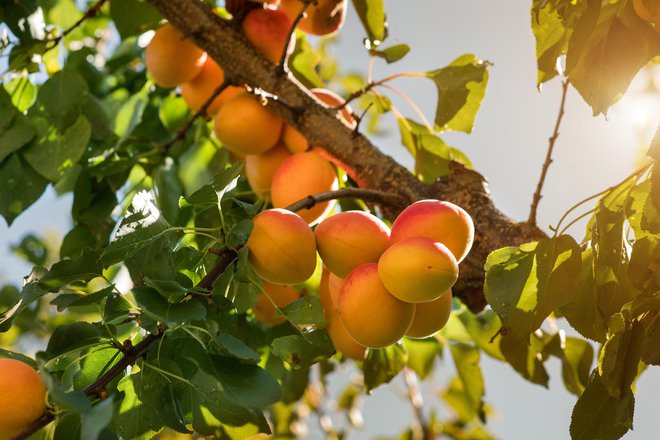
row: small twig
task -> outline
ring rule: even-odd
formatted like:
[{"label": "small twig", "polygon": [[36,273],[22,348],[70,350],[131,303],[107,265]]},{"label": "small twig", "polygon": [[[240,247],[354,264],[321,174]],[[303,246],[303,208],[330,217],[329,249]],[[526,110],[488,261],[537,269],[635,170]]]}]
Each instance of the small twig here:
[{"label": "small twig", "polygon": [[353,116],[356,120],[356,125],[354,129],[353,130],[353,136],[356,137],[359,135],[359,129],[362,121],[374,103],[370,102],[361,114],[361,115],[356,117],[355,113]]},{"label": "small twig", "polygon": [[288,52],[289,46],[293,35],[297,26],[304,16],[308,7],[312,3],[317,0],[302,0],[303,7],[292,23],[286,40],[286,44],[281,55],[280,60],[278,64],[278,75],[282,75],[286,73],[286,68]]},{"label": "small twig", "polygon": [[225,80],[216,88],[212,94],[192,117],[187,121],[185,125],[178,130],[176,136],[162,146],[162,154],[167,155],[169,151],[175,143],[184,139],[187,132],[192,126],[195,121],[201,117],[206,116],[208,109],[212,103],[226,88],[232,84],[226,77]]},{"label": "small twig", "polygon": [[388,76],[377,81],[369,81],[363,88],[356,91],[351,94],[346,98],[345,102],[340,105],[333,108],[333,110],[341,110],[347,106],[351,102],[365,94],[369,92],[373,88],[384,84],[398,78],[407,77],[427,77],[428,75],[422,72],[403,72]]},{"label": "small twig", "polygon": [[50,45],[46,47],[45,51],[47,52],[57,46],[62,39],[63,39],[74,30],[84,23],[87,19],[96,16],[96,15],[107,1],[108,0],[99,0],[97,3],[88,8],[88,9],[82,17],[71,26],[65,30],[57,37],[50,41]]},{"label": "small twig", "polygon": [[[140,357],[144,356],[157,341],[163,337],[164,333],[164,328],[158,333],[146,335],[137,345],[133,346],[127,345],[124,350],[124,356],[106,372],[89,385],[83,390],[84,394],[89,397],[97,397],[104,398],[107,396],[106,388],[109,383],[124,372],[126,368],[134,364]],[[206,275],[195,287],[207,290],[211,290],[214,284],[217,279],[237,257],[237,252],[233,249],[227,249],[221,257]],[[20,433],[10,438],[10,440],[25,440],[54,420],[55,416],[52,412],[47,411],[38,419]]]},{"label": "small twig", "polygon": [[545,161],[542,168],[541,175],[534,194],[529,216],[527,222],[532,225],[536,225],[537,219],[537,211],[539,203],[542,197],[541,193],[549,167],[553,161],[552,156],[554,146],[559,135],[559,130],[562,119],[565,112],[565,102],[570,79],[565,78],[562,84],[562,93],[560,106],[552,136],[549,139],[549,143]]},{"label": "small twig", "polygon": [[402,200],[401,196],[376,190],[361,188],[342,188],[342,189],[308,196],[284,208],[290,211],[295,212],[305,209],[309,209],[319,203],[331,200],[350,198],[359,199],[369,202],[373,202],[385,204],[400,204]]},{"label": "small twig", "polygon": [[414,426],[411,427],[413,436],[413,440],[425,440],[430,439],[432,434],[429,430],[426,424],[423,412],[424,402],[419,386],[417,375],[409,367],[404,367],[403,371],[403,375],[407,388],[407,396],[413,408],[414,420]]}]

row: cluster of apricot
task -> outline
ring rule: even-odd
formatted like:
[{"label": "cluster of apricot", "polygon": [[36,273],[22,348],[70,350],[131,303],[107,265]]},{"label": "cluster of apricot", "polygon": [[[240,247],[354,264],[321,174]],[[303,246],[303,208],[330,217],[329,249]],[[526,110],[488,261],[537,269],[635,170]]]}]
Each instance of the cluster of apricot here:
[{"label": "cluster of apricot", "polygon": [[266,301],[273,301],[267,311],[272,318],[276,305],[281,308],[299,297],[292,286],[279,286],[304,282],[315,271],[317,250],[325,266],[319,291],[327,320],[327,328],[337,350],[349,358],[362,359],[366,348],[381,348],[395,343],[403,337],[422,338],[433,335],[447,323],[451,309],[451,289],[458,277],[458,264],[467,254],[474,239],[474,227],[470,216],[461,208],[448,202],[433,200],[422,200],[407,207],[394,221],[391,230],[377,216],[361,211],[346,211],[331,216],[321,222],[314,230],[298,215],[282,209],[272,209],[261,212],[254,219],[254,229],[248,241],[249,259],[256,272],[265,280],[264,289],[269,298],[261,298],[255,310],[258,318],[265,308]]}]

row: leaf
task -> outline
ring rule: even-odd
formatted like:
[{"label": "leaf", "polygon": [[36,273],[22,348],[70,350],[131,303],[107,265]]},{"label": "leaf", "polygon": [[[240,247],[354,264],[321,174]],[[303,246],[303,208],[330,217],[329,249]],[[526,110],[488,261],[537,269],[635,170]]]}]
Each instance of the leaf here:
[{"label": "leaf", "polygon": [[323,78],[322,80],[317,69],[323,60],[320,54],[316,52],[308,42],[306,36],[302,33],[297,33],[296,38],[296,44],[292,53],[289,57],[288,65],[293,75],[304,85],[308,88],[320,88],[324,86]]},{"label": "leaf", "polygon": [[248,346],[241,340],[227,333],[221,333],[216,339],[219,345],[224,349],[225,353],[234,357],[243,362],[255,364],[259,363],[261,359],[258,353]]},{"label": "leaf", "polygon": [[453,313],[461,322],[473,340],[483,352],[496,359],[504,361],[504,357],[501,352],[499,343],[501,336],[498,335],[501,325],[499,318],[492,309],[488,309],[478,314],[471,313],[467,308],[463,307],[460,311]]},{"label": "leaf", "polygon": [[206,316],[206,309],[203,304],[194,299],[179,303],[170,303],[159,294],[156,290],[146,287],[134,287],[133,294],[143,313],[150,317],[171,327],[174,327],[188,322],[204,320]]},{"label": "leaf", "polygon": [[421,380],[425,379],[433,369],[437,357],[442,355],[442,350],[443,346],[436,338],[416,339],[403,338],[403,345],[408,355],[407,366],[413,370],[418,375]]},{"label": "leaf", "polygon": [[153,279],[149,277],[144,277],[144,285],[151,288],[156,291],[169,302],[174,303],[182,301],[190,290],[176,281],[170,280],[161,280]]},{"label": "leaf", "polygon": [[36,100],[37,92],[37,87],[31,82],[27,76],[13,78],[13,79],[4,83],[4,88],[11,96],[11,103],[21,112],[28,110],[33,105]]},{"label": "leaf", "polygon": [[94,304],[99,304],[114,292],[114,286],[110,286],[90,294],[84,295],[70,293],[63,293],[59,295],[51,301],[51,304],[56,305],[59,312],[71,307],[77,307],[86,306]]},{"label": "leaf", "polygon": [[86,81],[78,71],[71,69],[63,69],[55,74],[40,87],[38,95],[39,102],[48,116],[48,120],[53,122],[60,131],[64,131],[69,126],[78,120],[83,106],[88,98],[89,90]]},{"label": "leaf", "polygon": [[643,321],[644,329],[642,353],[641,357],[644,363],[651,365],[660,365],[660,345],[656,342],[660,340],[660,315],[656,315]]},{"label": "leaf", "polygon": [[516,248],[509,247],[492,252],[487,259],[485,267],[487,273],[484,291],[489,303],[502,320],[502,325],[524,337],[535,331],[552,311],[567,304],[573,298],[573,292],[576,288],[575,279],[581,268],[581,251],[574,239],[566,234],[558,237],[537,243],[528,243]]},{"label": "leaf", "polygon": [[587,9],[576,24],[569,42],[566,61],[566,72],[572,83],[587,103],[592,107],[594,116],[600,114],[606,114],[609,107],[623,95],[635,74],[655,56],[660,54],[660,40],[652,27],[633,14],[626,15],[626,2],[609,2],[603,3],[598,0],[589,0]]},{"label": "leaf", "polygon": [[450,350],[452,354],[459,378],[461,379],[466,396],[469,402],[482,421],[485,421],[485,416],[483,408],[483,397],[485,393],[484,381],[480,365],[480,355],[478,349],[467,344],[459,343],[450,344]]},{"label": "leaf", "polygon": [[305,335],[305,337],[298,335],[291,335],[279,337],[273,340],[271,344],[272,354],[283,360],[296,369],[305,368],[328,358],[334,354],[335,350],[327,331],[323,330],[318,330]]},{"label": "leaf", "polygon": [[632,427],[634,404],[634,395],[630,389],[626,390],[620,399],[610,396],[595,369],[584,392],[577,402],[572,413],[570,428],[571,440],[615,440],[620,438]]},{"label": "leaf", "polygon": [[367,32],[369,43],[368,49],[373,49],[382,43],[388,37],[388,31],[386,17],[383,0],[353,0],[353,4],[365,30]]},{"label": "leaf", "polygon": [[82,416],[81,437],[82,439],[97,440],[102,431],[109,425],[112,420],[114,413],[113,399],[107,399],[102,401],[98,405],[93,406],[91,410]]},{"label": "leaf", "polygon": [[324,313],[323,307],[318,297],[314,296],[305,296],[280,309],[282,315],[286,316],[287,320],[292,324],[299,329],[305,329],[310,328],[314,330],[325,328],[326,323]]},{"label": "leaf", "polygon": [[186,206],[193,206],[199,212],[211,208],[216,207],[220,210],[220,203],[225,194],[235,188],[238,178],[243,170],[244,162],[240,161],[233,164],[216,175],[212,184],[205,185],[190,196],[181,199],[179,204],[181,207]]},{"label": "leaf", "polygon": [[85,116],[81,115],[70,125],[62,131],[58,131],[54,126],[48,126],[46,120],[38,119],[36,138],[30,144],[26,149],[24,155],[25,160],[40,174],[54,183],[64,176],[65,172],[78,162],[87,148],[91,135],[91,127]]},{"label": "leaf", "polygon": [[68,325],[62,325],[56,328],[48,342],[47,352],[51,358],[77,349],[86,347],[97,344],[101,340],[102,336],[101,332],[98,326],[84,322],[78,322]]},{"label": "leaf", "polygon": [[161,18],[159,12],[152,6],[145,1],[135,0],[114,0],[110,4],[110,15],[122,39],[135,35],[138,35],[153,27],[157,26]]},{"label": "leaf", "polygon": [[15,218],[35,202],[39,198],[46,188],[48,181],[42,177],[28,164],[15,153],[0,163],[0,195],[0,213],[5,219],[8,225],[12,224]]},{"label": "leaf", "polygon": [[114,427],[119,434],[124,438],[140,440],[146,440],[151,438],[161,429],[162,425],[159,416],[159,410],[143,403],[140,397],[143,393],[144,387],[149,383],[138,379],[145,371],[141,371],[136,374],[124,377],[119,383],[117,387],[118,391],[123,392],[123,398],[119,406],[116,417],[114,419]]},{"label": "leaf", "polygon": [[389,64],[396,62],[405,57],[410,51],[410,47],[406,44],[399,44],[383,49],[374,51],[373,54],[384,59]]},{"label": "leaf", "polygon": [[152,87],[148,81],[140,91],[132,95],[119,109],[116,115],[114,123],[114,132],[119,136],[120,141],[126,139],[138,125],[142,121],[142,117],[149,101],[149,94]]},{"label": "leaf", "polygon": [[485,93],[488,80],[488,67],[490,63],[477,59],[473,54],[467,54],[455,59],[449,66],[433,71],[427,72],[427,76],[435,83],[438,91],[438,101],[436,109],[435,122],[437,129],[444,131],[449,130],[459,131],[470,133]]},{"label": "leaf", "polygon": [[5,358],[17,360],[29,365],[30,366],[35,369],[39,368],[37,362],[33,359],[21,353],[15,352],[0,348],[0,358]]},{"label": "leaf", "polygon": [[512,332],[504,336],[500,340],[500,350],[506,361],[525,379],[533,383],[548,387],[549,377],[543,363],[542,350],[544,347],[538,343],[538,337],[535,333],[530,336],[535,343],[531,343],[529,337],[523,338]]},{"label": "leaf", "polygon": [[174,132],[184,126],[188,119],[190,112],[189,108],[183,98],[175,95],[169,95],[163,99],[159,108],[158,113],[159,118],[165,128],[170,131]]},{"label": "leaf", "polygon": [[535,0],[531,12],[531,21],[532,29],[536,42],[536,53],[538,73],[537,74],[537,86],[552,79],[559,73],[557,69],[558,64],[557,59],[566,52],[571,29],[566,27],[559,12],[557,11],[556,6],[553,2],[542,2]]},{"label": "leaf", "polygon": [[48,272],[41,279],[40,283],[41,287],[55,293],[64,286],[76,281],[87,282],[102,275],[102,266],[100,256],[102,251],[85,248],[79,258],[74,259],[62,260],[54,264]]},{"label": "leaf", "polygon": [[466,392],[463,381],[457,376],[450,381],[449,385],[442,393],[442,398],[456,414],[459,421],[466,424],[476,419],[478,415],[473,406],[471,401]]},{"label": "leaf", "polygon": [[35,266],[29,276],[25,277],[24,281],[24,285],[21,291],[18,301],[9,309],[0,314],[0,332],[5,332],[10,329],[13,319],[32,303],[48,293],[47,291],[39,287],[39,280],[47,272],[45,268]]},{"label": "leaf", "polygon": [[598,366],[598,373],[602,383],[612,397],[619,398],[629,391],[638,374],[638,366],[641,359],[643,345],[643,328],[638,322],[626,323],[622,314],[615,314],[610,325],[610,335],[600,351]]},{"label": "leaf", "polygon": [[35,127],[31,124],[27,118],[21,114],[17,114],[13,119],[13,123],[5,130],[0,129],[0,162],[1,162],[12,153],[19,150],[33,139],[36,133]]},{"label": "leaf", "polygon": [[404,348],[401,344],[394,344],[385,348],[379,349],[368,349],[363,365],[364,380],[365,392],[370,393],[374,389],[380,385],[389,382],[398,375],[405,366],[408,360],[408,355]]}]

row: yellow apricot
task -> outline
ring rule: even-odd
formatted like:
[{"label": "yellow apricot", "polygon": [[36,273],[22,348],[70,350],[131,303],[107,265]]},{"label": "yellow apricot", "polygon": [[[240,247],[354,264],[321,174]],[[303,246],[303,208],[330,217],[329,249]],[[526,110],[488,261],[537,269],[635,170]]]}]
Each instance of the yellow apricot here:
[{"label": "yellow apricot", "polygon": [[253,308],[254,316],[260,321],[268,325],[275,325],[287,321],[284,316],[274,317],[277,308],[283,308],[300,298],[300,294],[296,289],[289,285],[281,285],[270,283],[264,280],[263,285],[263,291],[258,295],[256,304]]},{"label": "yellow apricot", "polygon": [[263,198],[267,196],[270,190],[273,177],[278,168],[291,154],[288,149],[279,142],[275,147],[261,154],[255,155],[247,155],[245,158],[245,175],[251,187],[259,197]]},{"label": "yellow apricot", "polygon": [[274,113],[262,105],[246,91],[243,91],[227,101],[216,114],[215,121],[215,133],[218,138],[227,148],[236,153],[244,155],[264,153],[275,146],[281,135],[283,121]]},{"label": "yellow apricot", "polygon": [[407,238],[420,236],[429,238],[443,244],[451,251],[458,262],[463,260],[471,248],[474,238],[474,225],[468,213],[460,207],[449,202],[429,199],[415,202],[402,211],[393,223],[391,231],[391,243],[394,244]]},{"label": "yellow apricot", "polygon": [[[205,62],[199,74],[189,81],[180,85],[182,98],[192,110],[198,111],[202,106],[213,94],[217,87],[221,85],[224,80],[224,74],[222,69],[212,58],[208,57]],[[215,114],[226,101],[240,93],[242,89],[238,87],[229,86],[213,100],[207,110],[207,114]]]},{"label": "yellow apricot", "polygon": [[425,338],[433,335],[445,326],[451,314],[452,302],[452,293],[450,289],[434,301],[415,304],[415,316],[412,324],[406,334],[407,337],[414,338]]},{"label": "yellow apricot", "polygon": [[293,153],[298,153],[303,152],[309,149],[309,144],[307,140],[299,131],[288,124],[285,124],[282,134],[282,141],[289,151]]},{"label": "yellow apricot", "polygon": [[342,286],[339,298],[338,309],[341,319],[350,335],[359,343],[370,348],[383,348],[396,342],[404,336],[413,321],[415,308],[413,304],[404,302],[390,294],[379,278],[377,263],[368,263],[360,266],[351,272],[345,280]]},{"label": "yellow apricot", "polygon": [[156,84],[168,88],[174,87],[191,80],[200,72],[207,57],[206,53],[186,38],[170,24],[166,24],[156,31],[152,39],[145,49],[145,62],[146,68]]},{"label": "yellow apricot", "polygon": [[378,263],[378,273],[386,289],[402,301],[413,303],[433,301],[453,286],[458,278],[458,265],[452,253],[442,244],[425,237],[411,237],[398,242],[389,247],[383,254]]},{"label": "yellow apricot", "polygon": [[289,40],[289,33],[292,25],[291,21],[285,13],[279,10],[267,8],[252,9],[246,16],[242,24],[242,28],[245,35],[252,43],[256,47],[269,59],[275,63],[279,62],[285,49],[290,53],[293,49],[293,39]]},{"label": "yellow apricot", "polygon": [[248,240],[249,260],[257,274],[266,280],[276,284],[294,284],[304,282],[313,274],[316,266],[316,247],[313,232],[307,223],[296,214],[282,209],[271,209],[259,213],[253,220],[254,227]]},{"label": "yellow apricot", "polygon": [[377,263],[380,257],[389,245],[389,228],[377,217],[369,213],[361,211],[347,211],[329,217],[322,221],[315,229],[315,234],[318,252],[321,258],[330,271],[343,279],[354,269],[358,266],[365,263]]},{"label": "yellow apricot", "polygon": [[32,367],[18,360],[3,358],[0,362],[0,439],[5,440],[19,433],[40,417],[46,410],[45,396],[46,389],[39,375]]},{"label": "yellow apricot", "polygon": [[[308,34],[323,36],[327,36],[334,35],[341,27],[345,21],[347,6],[347,0],[318,0],[318,2],[310,4],[305,11],[306,16],[300,20],[297,28]],[[303,3],[299,0],[281,0],[280,6],[286,13],[292,21],[299,15],[303,8]]]},{"label": "yellow apricot", "polygon": [[340,293],[341,292],[341,288],[344,282],[344,279],[331,272],[330,271],[328,279],[328,288],[331,299],[336,308],[338,306]]},{"label": "yellow apricot", "polygon": [[[337,189],[338,183],[336,174],[329,162],[317,154],[312,152],[294,154],[283,162],[277,170],[272,180],[271,191],[271,200],[274,207],[279,208],[284,208],[297,201],[311,195],[331,191]],[[334,200],[317,204],[311,208],[302,210],[297,213],[306,221],[311,224],[324,216],[334,205]]]}]

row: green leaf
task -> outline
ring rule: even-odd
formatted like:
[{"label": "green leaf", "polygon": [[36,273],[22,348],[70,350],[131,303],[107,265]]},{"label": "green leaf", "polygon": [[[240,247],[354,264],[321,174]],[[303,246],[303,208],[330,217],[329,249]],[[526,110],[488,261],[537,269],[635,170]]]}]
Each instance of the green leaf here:
[{"label": "green leaf", "polygon": [[162,425],[159,415],[159,409],[144,403],[140,398],[149,382],[141,380],[141,376],[146,373],[142,370],[139,372],[121,379],[117,387],[118,391],[123,392],[123,398],[118,410],[117,415],[114,419],[114,427],[119,434],[124,438],[140,440],[146,440],[150,439],[161,429]]},{"label": "green leaf", "polygon": [[169,302],[174,303],[182,301],[190,290],[176,281],[170,280],[161,280],[153,279],[149,277],[144,277],[144,285],[151,288],[156,291]]},{"label": "green leaf", "polygon": [[16,217],[24,211],[38,199],[47,187],[48,181],[39,175],[30,165],[26,163],[16,154],[12,154],[11,156],[0,163],[0,189],[0,213],[5,219],[8,225],[11,225]]},{"label": "green leaf", "polygon": [[4,88],[11,96],[11,103],[21,112],[28,110],[33,105],[36,100],[37,92],[36,86],[31,82],[27,76],[20,76],[8,81],[3,84]]},{"label": "green leaf", "polygon": [[152,6],[145,1],[135,0],[114,0],[110,4],[110,15],[122,39],[135,35],[138,35],[153,27],[157,26],[161,18],[159,12]]},{"label": "green leaf", "polygon": [[185,125],[189,117],[190,111],[185,101],[181,97],[171,94],[164,98],[159,108],[158,113],[159,118],[165,128],[170,131],[174,132]]},{"label": "green leaf", "polygon": [[79,119],[83,106],[88,98],[89,90],[86,81],[76,70],[70,69],[63,69],[55,74],[39,88],[38,99],[48,117],[57,127],[61,131]]},{"label": "green leaf", "polygon": [[87,351],[84,357],[80,363],[80,368],[74,375],[73,381],[75,389],[82,389],[89,385],[106,372],[117,362],[122,358],[122,354],[115,346],[102,346],[102,347]]},{"label": "green leaf", "polygon": [[556,9],[556,5],[552,2],[542,2],[535,0],[534,5],[531,10],[531,21],[532,29],[536,42],[536,54],[538,71],[537,76],[537,85],[539,86],[553,78],[559,73],[557,69],[558,64],[557,59],[566,51],[571,30],[566,28],[560,14]]},{"label": "green leaf", "polygon": [[353,4],[366,32],[367,32],[369,43],[368,49],[373,49],[383,42],[388,37],[388,31],[386,17],[383,0],[353,0]]},{"label": "green leaf", "polygon": [[37,362],[33,359],[21,353],[15,352],[0,348],[0,358],[5,358],[17,360],[29,365],[35,369],[39,368]]},{"label": "green leaf", "polygon": [[32,234],[29,234],[24,237],[18,245],[12,245],[11,248],[12,252],[26,261],[36,266],[41,266],[45,264],[49,254],[47,243],[42,239]]},{"label": "green leaf", "polygon": [[5,130],[0,130],[0,162],[15,151],[17,151],[30,142],[36,134],[36,129],[28,120],[24,115],[18,114],[13,120],[13,124]]},{"label": "green leaf", "polygon": [[293,52],[289,57],[288,65],[296,79],[308,88],[320,88],[324,87],[324,83],[317,70],[323,59],[308,42],[305,34],[301,32],[296,34],[296,45]]},{"label": "green leaf", "polygon": [[89,412],[86,413],[82,416],[81,439],[97,440],[102,431],[109,425],[112,420],[114,413],[113,399],[106,399],[93,407]]},{"label": "green leaf", "polygon": [[460,377],[456,376],[450,381],[449,385],[442,393],[442,398],[456,414],[458,421],[466,424],[476,419],[478,415],[467,393],[463,382]]},{"label": "green leaf", "polygon": [[438,100],[435,118],[435,123],[438,129],[443,131],[448,130],[460,131],[470,133],[485,93],[489,75],[487,68],[490,63],[477,59],[473,54],[467,54],[458,58],[446,67],[427,73],[427,77],[433,80],[438,90]]},{"label": "green leaf", "polygon": [[240,161],[233,164],[216,175],[212,184],[205,185],[190,196],[180,200],[180,206],[193,206],[199,212],[206,210],[206,209],[216,207],[220,210],[220,203],[225,194],[235,188],[238,178],[243,170],[244,162]]},{"label": "green leaf", "polygon": [[68,308],[85,306],[95,304],[99,304],[114,292],[114,286],[110,286],[90,294],[84,295],[69,293],[63,293],[59,295],[51,301],[51,304],[56,305],[58,310],[60,312]]},{"label": "green leaf", "polygon": [[373,54],[384,59],[389,64],[396,62],[405,57],[410,51],[410,47],[406,44],[399,44],[380,50],[374,51]]},{"label": "green leaf", "polygon": [[363,365],[365,391],[369,393],[374,389],[380,385],[389,382],[398,375],[405,366],[408,360],[408,355],[404,348],[401,344],[394,344],[385,348],[379,349],[368,349]]},{"label": "green leaf", "polygon": [[620,438],[632,427],[634,404],[634,395],[630,389],[626,390],[621,398],[612,397],[608,392],[596,370],[591,375],[589,383],[573,409],[570,427],[571,440],[616,440]]},{"label": "green leaf", "polygon": [[501,352],[499,342],[501,337],[498,333],[501,327],[501,324],[498,316],[492,309],[488,309],[478,314],[471,313],[466,307],[462,307],[459,311],[453,313],[463,325],[473,340],[483,352],[496,359],[504,361],[504,357]]},{"label": "green leaf", "polygon": [[65,440],[80,439],[81,423],[79,414],[73,414],[69,413],[61,416],[56,419],[56,424],[53,436],[53,440]]},{"label": "green leaf", "polygon": [[551,312],[571,301],[576,288],[575,279],[581,269],[581,250],[572,237],[564,235],[541,242],[524,244],[517,248],[508,247],[495,251],[488,256],[485,268],[487,273],[484,291],[489,303],[502,320],[502,325],[524,337],[536,330]]},{"label": "green leaf", "polygon": [[324,314],[323,307],[318,297],[314,296],[305,296],[280,309],[281,314],[285,316],[289,322],[299,329],[311,328],[315,330],[325,328],[326,323]]},{"label": "green leaf", "polygon": [[433,369],[437,357],[442,355],[442,350],[443,346],[436,338],[418,339],[403,338],[403,345],[408,355],[407,366],[413,370],[418,375],[421,380],[425,379]]},{"label": "green leaf", "polygon": [[642,353],[644,330],[638,322],[627,323],[621,314],[615,314],[610,325],[610,335],[600,351],[598,366],[598,373],[604,386],[612,397],[621,398],[631,387],[638,374],[638,368]]},{"label": "green leaf", "polygon": [[256,364],[260,362],[261,359],[258,353],[248,346],[241,340],[227,333],[222,333],[215,339],[220,346],[224,349],[225,353],[234,357],[243,362]]},{"label": "green leaf", "polygon": [[556,333],[545,346],[543,351],[560,359],[562,363],[562,379],[567,390],[579,397],[583,392],[588,382],[593,361],[594,350],[590,343],[582,339],[571,337],[567,337],[562,341],[563,337]]},{"label": "green leaf", "polygon": [[42,277],[40,283],[41,287],[50,291],[55,292],[66,285],[76,281],[87,282],[102,275],[102,265],[100,260],[101,250],[92,250],[86,247],[79,258],[59,261],[53,265],[46,275]]},{"label": "green leaf", "polygon": [[657,342],[660,338],[660,315],[656,315],[651,317],[650,317],[643,321],[644,329],[642,353],[641,357],[644,363],[651,365],[660,365],[660,346]]},{"label": "green leaf", "polygon": [[273,340],[271,346],[273,354],[286,362],[294,368],[306,368],[316,363],[326,359],[333,355],[335,351],[334,346],[326,330],[320,330],[306,334],[305,337],[298,335],[291,335],[279,337]]},{"label": "green leaf", "polygon": [[102,339],[102,333],[98,326],[84,322],[78,322],[68,325],[63,325],[56,328],[48,342],[47,351],[51,358],[67,352],[97,344]]},{"label": "green leaf", "polygon": [[53,126],[48,126],[46,121],[42,119],[37,119],[37,136],[26,149],[24,156],[26,161],[40,174],[52,182],[58,181],[64,175],[66,171],[78,162],[84,153],[91,137],[91,127],[86,117],[81,115],[74,122],[61,132]]},{"label": "green leaf", "polygon": [[148,81],[141,90],[133,95],[121,106],[116,115],[114,123],[114,130],[121,140],[126,139],[138,125],[142,121],[142,117],[149,101],[149,96],[152,86]]},{"label": "green leaf", "polygon": [[25,277],[24,281],[24,285],[22,289],[18,300],[10,309],[0,313],[0,332],[5,332],[9,330],[14,318],[32,303],[48,293],[47,291],[39,287],[39,281],[45,274],[47,272],[45,268],[35,266],[29,276]]},{"label": "green leaf", "polygon": [[485,393],[484,381],[480,365],[480,356],[478,348],[462,343],[452,343],[450,347],[459,378],[461,379],[466,396],[472,407],[479,416],[482,421],[485,421],[485,415],[483,409],[483,397]]},{"label": "green leaf", "polygon": [[159,294],[156,290],[146,287],[134,287],[133,294],[143,313],[150,317],[171,327],[177,326],[189,322],[203,320],[206,318],[206,309],[202,303],[194,299],[179,303],[174,304],[170,303]]},{"label": "green leaf", "polygon": [[548,387],[549,376],[543,364],[542,350],[544,348],[536,334],[531,334],[531,342],[529,337],[523,338],[512,332],[500,338],[500,350],[506,361],[525,379],[533,383]]}]

